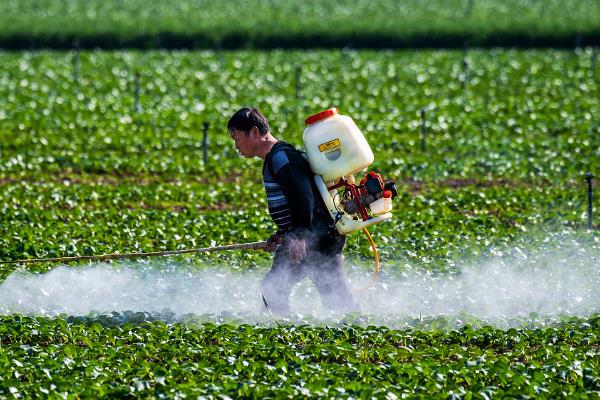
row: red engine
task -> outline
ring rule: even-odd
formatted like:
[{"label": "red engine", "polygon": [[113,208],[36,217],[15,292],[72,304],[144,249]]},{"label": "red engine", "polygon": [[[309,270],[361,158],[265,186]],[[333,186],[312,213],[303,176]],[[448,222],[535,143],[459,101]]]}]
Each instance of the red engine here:
[{"label": "red engine", "polygon": [[345,188],[341,193],[341,198],[339,202],[340,211],[351,215],[359,217],[364,221],[372,218],[368,208],[370,204],[382,198],[395,198],[398,194],[394,180],[383,180],[380,174],[373,171],[369,171],[358,185],[349,183],[343,178],[336,184],[327,189],[332,190],[341,188]]}]

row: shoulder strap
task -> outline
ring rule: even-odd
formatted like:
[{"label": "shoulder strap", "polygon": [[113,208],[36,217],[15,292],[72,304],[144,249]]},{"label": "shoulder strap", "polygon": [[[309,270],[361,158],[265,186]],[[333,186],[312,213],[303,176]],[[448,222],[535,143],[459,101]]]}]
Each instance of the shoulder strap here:
[{"label": "shoulder strap", "polygon": [[269,153],[268,159],[266,164],[270,174],[274,178],[275,174],[273,168],[271,160],[274,154],[280,151],[291,150],[300,153],[302,157],[306,160],[307,158],[305,152],[297,149],[289,143],[283,142],[277,142],[273,147]]}]

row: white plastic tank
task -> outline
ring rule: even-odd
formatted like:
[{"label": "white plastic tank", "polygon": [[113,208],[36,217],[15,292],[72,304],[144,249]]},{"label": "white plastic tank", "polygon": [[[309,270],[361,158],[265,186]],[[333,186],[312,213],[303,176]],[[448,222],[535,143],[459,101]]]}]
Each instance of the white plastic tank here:
[{"label": "white plastic tank", "polygon": [[303,133],[303,140],[310,167],[314,173],[321,176],[325,182],[331,182],[360,171],[372,164],[374,160],[374,155],[364,136],[351,118],[340,114],[338,108],[332,108],[308,117],[305,121],[307,127]]}]

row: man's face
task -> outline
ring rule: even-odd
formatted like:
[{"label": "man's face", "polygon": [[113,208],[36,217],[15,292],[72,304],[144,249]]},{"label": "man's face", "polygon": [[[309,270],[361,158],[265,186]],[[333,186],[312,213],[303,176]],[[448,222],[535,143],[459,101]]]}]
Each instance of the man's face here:
[{"label": "man's face", "polygon": [[241,156],[248,158],[253,158],[256,154],[256,139],[254,134],[255,127],[250,132],[246,132],[234,129],[229,131],[230,136],[234,140],[236,148]]}]

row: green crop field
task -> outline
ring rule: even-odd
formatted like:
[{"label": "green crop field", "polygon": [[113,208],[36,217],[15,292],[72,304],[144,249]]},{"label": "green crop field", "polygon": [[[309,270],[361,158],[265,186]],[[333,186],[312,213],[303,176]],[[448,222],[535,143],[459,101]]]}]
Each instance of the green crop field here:
[{"label": "green crop field", "polygon": [[[1,258],[90,254],[99,252],[171,249],[233,241],[236,237],[257,241],[273,229],[264,210],[266,203],[260,185],[260,162],[247,162],[237,156],[224,127],[227,117],[243,104],[255,104],[271,118],[274,131],[282,138],[300,146],[304,116],[333,105],[354,118],[368,137],[377,157],[375,168],[398,179],[403,193],[398,205],[400,218],[376,229],[388,240],[383,254],[413,254],[436,259],[435,268],[444,269],[446,255],[473,246],[473,237],[486,237],[484,246],[518,240],[523,229],[546,231],[585,227],[585,172],[598,170],[597,123],[594,117],[600,98],[591,52],[480,51],[476,52],[356,52],[134,53],[82,53],[74,77],[71,53],[3,54],[0,92],[2,197]],[[209,123],[208,163],[204,164],[202,153],[202,124]],[[421,109],[425,109],[426,149],[421,150]],[[242,73],[245,68],[262,73],[252,76]],[[315,80],[316,75],[329,77],[325,82]]]},{"label": "green crop field", "polygon": [[[589,229],[586,173],[600,176],[600,68],[595,47],[572,50],[351,50],[144,51],[140,50],[20,51],[0,53],[0,260],[174,250],[264,240],[274,231],[261,181],[261,160],[240,159],[226,129],[227,120],[240,106],[258,106],[269,119],[275,136],[301,147],[304,117],[335,105],[360,126],[376,155],[372,168],[397,181],[399,191],[391,221],[370,228],[381,257],[381,277],[372,287],[356,294],[363,312],[339,316],[321,309],[316,291],[306,281],[292,294],[293,315],[278,320],[263,312],[257,285],[270,266],[271,255],[258,251],[236,251],[106,263],[0,265],[0,398],[301,398],[593,398],[600,395],[600,275],[599,196],[595,188],[593,226]],[[25,1],[0,4],[1,19],[15,21],[0,28],[0,38],[26,33],[43,41],[101,32],[119,40],[141,31],[198,34],[218,27],[231,10],[211,1],[201,2],[211,13],[205,14],[186,1],[163,9],[156,17],[143,13],[137,23],[131,16],[145,3],[131,1],[119,12],[105,2],[44,2],[47,8]],[[509,19],[516,33],[542,12],[552,16],[532,28],[538,33],[554,30],[559,20],[569,36],[577,25],[584,34],[596,26],[598,2],[579,1],[564,19],[559,12],[564,2],[507,2],[528,12],[501,15],[494,26],[485,10],[503,10],[502,2],[458,2],[454,7],[435,7],[433,30],[444,37],[446,26],[464,33],[487,27],[482,35],[507,29]],[[350,235],[344,252],[346,269],[354,287],[365,288],[373,271],[373,254],[364,236]],[[347,30],[362,33],[376,29],[416,33],[421,25],[380,25],[396,2],[359,2],[352,12],[372,16]],[[306,2],[288,23],[292,2],[274,2],[266,15],[280,38],[291,37],[316,2]],[[396,12],[421,16],[429,10],[407,1]],[[211,38],[224,37],[250,27],[237,22]],[[472,24],[449,23],[443,17],[464,18],[469,5]],[[207,22],[195,25],[179,19],[182,14]],[[341,35],[344,29],[323,25],[330,36]],[[259,10],[269,2],[244,3]],[[337,18],[353,18],[336,9]]]},{"label": "green crop field", "polygon": [[[374,168],[398,181],[400,192],[393,221],[372,228],[383,261],[381,282],[360,297],[367,306],[367,314],[323,318],[304,314],[275,322],[268,315],[259,316],[259,302],[236,311],[191,307],[185,316],[168,309],[97,309],[88,315],[72,315],[64,304],[28,309],[21,305],[41,290],[10,276],[15,267],[4,267],[0,363],[0,390],[4,396],[140,396],[145,397],[212,396],[433,397],[584,397],[600,391],[596,294],[581,289],[590,300],[580,308],[557,302],[556,309],[541,306],[519,315],[481,313],[475,308],[435,315],[417,305],[404,305],[385,295],[385,287],[422,272],[460,277],[466,265],[528,252],[518,268],[534,269],[540,280],[583,274],[596,283],[600,247],[597,231],[587,231],[585,172],[599,170],[598,128],[599,88],[595,51],[341,51],[295,52],[65,52],[5,53],[0,55],[0,260],[179,249],[264,239],[273,231],[260,182],[260,162],[239,159],[224,127],[228,116],[243,104],[258,105],[270,119],[276,135],[300,146],[304,116],[336,104],[363,129],[376,155]],[[170,265],[195,279],[218,264],[222,274],[266,273],[270,256],[257,252],[234,252],[172,258]],[[345,258],[358,286],[366,284],[373,259],[366,241],[358,235],[349,238]],[[134,270],[165,270],[160,261],[126,264]],[[547,273],[555,257],[564,257],[571,271]],[[28,265],[31,272],[55,271],[56,263]],[[208,161],[203,163],[203,124],[208,123]],[[6,294],[20,285],[27,287],[18,301]],[[422,140],[421,109],[425,111],[425,144]],[[85,271],[86,263],[72,271]],[[400,304],[398,311],[386,303]]]},{"label": "green crop field", "polygon": [[600,38],[600,3],[595,0],[430,0],[426,1],[410,0],[306,0],[299,2],[284,0],[234,0],[225,2],[216,0],[180,0],[176,2],[161,0],[21,0],[0,2],[0,47],[11,48],[71,48],[75,39],[82,47],[125,48],[270,48],[359,47],[376,48],[494,46],[554,46],[567,47],[597,45]]},{"label": "green crop field", "polygon": [[203,326],[168,325],[158,322],[112,326],[92,321],[66,321],[13,316],[3,318],[0,363],[3,372],[2,387],[4,397],[96,397],[100,396],[174,398],[203,396],[209,398],[264,397],[277,398],[319,397],[332,398],[497,398],[591,398],[599,391],[598,370],[599,318],[565,321],[560,327],[526,330],[500,330],[489,327],[474,330],[467,326],[455,331],[396,331],[381,327],[348,326],[343,328],[296,326],[273,328],[208,324]]}]

